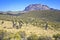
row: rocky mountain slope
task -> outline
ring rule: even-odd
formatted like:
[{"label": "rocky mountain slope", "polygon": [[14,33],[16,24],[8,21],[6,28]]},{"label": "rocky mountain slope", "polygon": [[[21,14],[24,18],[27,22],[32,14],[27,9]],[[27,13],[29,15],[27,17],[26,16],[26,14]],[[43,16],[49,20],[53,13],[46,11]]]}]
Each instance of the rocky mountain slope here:
[{"label": "rocky mountain slope", "polygon": [[24,10],[24,11],[28,11],[39,10],[50,10],[51,8],[46,5],[38,4],[30,4],[32,5],[28,5]]}]

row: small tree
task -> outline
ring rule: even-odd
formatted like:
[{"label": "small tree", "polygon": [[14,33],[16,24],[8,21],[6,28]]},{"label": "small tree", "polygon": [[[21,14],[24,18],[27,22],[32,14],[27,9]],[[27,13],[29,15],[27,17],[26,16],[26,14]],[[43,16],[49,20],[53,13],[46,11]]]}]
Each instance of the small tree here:
[{"label": "small tree", "polygon": [[48,23],[46,21],[45,30],[49,29],[48,28]]},{"label": "small tree", "polygon": [[16,29],[19,29],[19,26],[17,24]]},{"label": "small tree", "polygon": [[19,28],[21,28],[23,23],[22,21],[17,22],[19,23]]},{"label": "small tree", "polygon": [[17,27],[16,26],[16,24],[14,20],[12,20],[13,28]]}]

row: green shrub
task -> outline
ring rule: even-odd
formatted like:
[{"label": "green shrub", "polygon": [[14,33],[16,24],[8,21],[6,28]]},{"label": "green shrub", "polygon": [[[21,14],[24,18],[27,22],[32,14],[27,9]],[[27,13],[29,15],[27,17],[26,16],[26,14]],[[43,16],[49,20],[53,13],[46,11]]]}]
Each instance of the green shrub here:
[{"label": "green shrub", "polygon": [[54,33],[53,38],[55,38],[55,40],[60,39],[60,34],[55,34]]},{"label": "green shrub", "polygon": [[38,40],[38,36],[34,34],[30,35],[27,39],[28,40]]},{"label": "green shrub", "polygon": [[39,36],[38,40],[52,40],[52,38],[47,36]]}]

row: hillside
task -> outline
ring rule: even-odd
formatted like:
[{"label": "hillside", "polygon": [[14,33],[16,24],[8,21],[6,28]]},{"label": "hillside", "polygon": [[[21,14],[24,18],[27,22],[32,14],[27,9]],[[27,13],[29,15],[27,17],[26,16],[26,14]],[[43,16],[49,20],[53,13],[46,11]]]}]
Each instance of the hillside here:
[{"label": "hillside", "polygon": [[[25,12],[22,14],[21,15],[18,15],[18,14],[0,14],[0,38],[1,40],[3,39],[3,40],[29,40],[29,39],[33,40],[34,39],[35,40],[35,38],[37,38],[37,40],[39,39],[42,37],[42,39],[41,40],[43,39],[44,40],[46,39],[46,40],[54,40],[55,38],[54,37],[55,37],[55,35],[58,36],[58,39],[60,37],[60,18],[59,17],[60,17],[60,11],[59,10],[38,10],[38,11],[28,11],[28,12]],[[13,11],[12,13],[14,13]],[[32,37],[30,37],[31,35]],[[30,39],[33,38],[33,39]],[[2,36],[2,35],[4,35]],[[39,37],[41,37],[39,38]],[[28,39],[28,38],[30,38]],[[36,37],[35,36],[36,36]],[[54,36],[54,37],[53,36]],[[38,38],[37,37],[38,37]],[[26,39],[25,38],[26,38]]]},{"label": "hillside", "polygon": [[49,21],[55,21],[60,22],[60,17],[59,19],[60,15],[60,11],[58,10],[42,10],[38,11],[29,11],[29,12],[22,15],[21,16],[26,18],[29,17],[41,19]]}]

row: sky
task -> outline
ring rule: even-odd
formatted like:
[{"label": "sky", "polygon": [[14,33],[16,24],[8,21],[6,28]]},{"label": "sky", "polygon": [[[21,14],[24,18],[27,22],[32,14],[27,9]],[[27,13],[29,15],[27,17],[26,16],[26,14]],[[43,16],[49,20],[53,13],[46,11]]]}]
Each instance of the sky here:
[{"label": "sky", "polygon": [[60,0],[0,0],[0,11],[23,11],[25,8],[26,7],[31,4],[43,4],[49,6],[50,8],[59,9],[60,11]]}]

